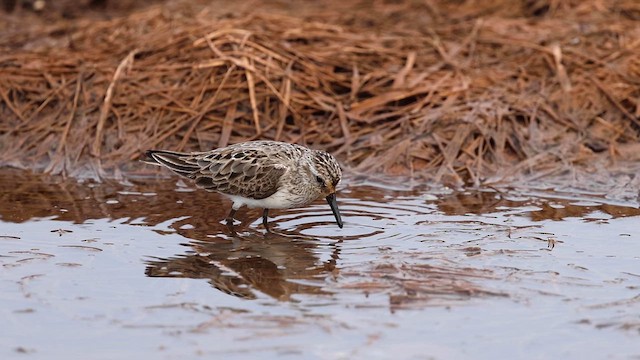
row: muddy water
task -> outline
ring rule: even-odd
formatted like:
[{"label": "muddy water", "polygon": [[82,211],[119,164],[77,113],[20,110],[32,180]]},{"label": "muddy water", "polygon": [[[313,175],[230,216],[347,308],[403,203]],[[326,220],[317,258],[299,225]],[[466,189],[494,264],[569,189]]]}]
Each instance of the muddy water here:
[{"label": "muddy water", "polygon": [[0,175],[0,313],[0,358],[40,359],[201,358],[308,358],[313,359],[394,358],[638,358],[640,352],[640,211],[629,204],[608,204],[600,198],[568,194],[486,191],[431,194],[423,192],[394,191],[368,186],[348,186],[341,190],[339,202],[346,225],[339,230],[327,205],[320,202],[305,209],[273,212],[274,233],[264,235],[258,210],[239,212],[238,235],[231,236],[222,222],[229,204],[216,195],[197,191],[175,180],[150,180],[136,184],[80,184],[4,170]]}]

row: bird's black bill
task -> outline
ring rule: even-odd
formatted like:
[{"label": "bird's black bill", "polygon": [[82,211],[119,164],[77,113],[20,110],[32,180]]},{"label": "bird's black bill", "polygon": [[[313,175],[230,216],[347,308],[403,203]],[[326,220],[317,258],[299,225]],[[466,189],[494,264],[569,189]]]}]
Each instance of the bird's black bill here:
[{"label": "bird's black bill", "polygon": [[332,211],[335,217],[337,223],[340,228],[344,227],[343,226],[343,222],[342,222],[340,213],[337,205],[335,192],[326,197],[326,200],[331,208]]}]

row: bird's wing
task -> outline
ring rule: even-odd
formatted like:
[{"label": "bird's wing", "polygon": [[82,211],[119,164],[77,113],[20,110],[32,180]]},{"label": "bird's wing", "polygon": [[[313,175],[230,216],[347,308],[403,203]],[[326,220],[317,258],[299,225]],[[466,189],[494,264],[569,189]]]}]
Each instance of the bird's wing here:
[{"label": "bird's wing", "polygon": [[229,147],[204,155],[198,156],[195,160],[200,169],[195,175],[196,185],[207,190],[221,192],[226,194],[243,196],[248,198],[261,199],[267,198],[276,192],[279,187],[279,181],[283,174],[287,171],[287,167],[264,151],[258,148],[235,148]]},{"label": "bird's wing", "polygon": [[241,146],[231,146],[226,148],[218,149],[209,152],[191,153],[182,153],[166,151],[148,151],[146,155],[150,158],[148,162],[166,167],[177,174],[194,180],[198,187],[211,191],[257,199],[267,198],[278,190],[280,177],[287,171],[287,167],[271,154],[260,148]]},{"label": "bird's wing", "polygon": [[179,175],[193,179],[193,174],[201,169],[193,159],[195,157],[205,153],[184,153],[161,150],[150,150],[146,152],[147,159],[143,160],[143,162],[154,165],[157,165],[165,167]]}]

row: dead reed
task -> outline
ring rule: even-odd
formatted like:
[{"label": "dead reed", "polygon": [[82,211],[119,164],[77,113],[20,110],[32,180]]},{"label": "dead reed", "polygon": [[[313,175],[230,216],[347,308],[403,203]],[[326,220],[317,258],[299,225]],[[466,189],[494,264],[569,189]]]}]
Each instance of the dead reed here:
[{"label": "dead reed", "polygon": [[136,160],[144,149],[202,150],[258,138],[301,143],[331,151],[353,172],[400,174],[454,184],[481,183],[491,176],[527,173],[543,176],[590,163],[594,157],[638,160],[640,151],[640,6],[634,1],[435,1],[375,1],[349,2],[331,0],[279,8],[274,1],[257,1],[237,9],[217,9],[216,4],[173,1],[100,20],[86,16],[70,20],[61,18],[20,29],[0,27],[0,164],[29,168],[56,174],[109,177],[143,172]]}]

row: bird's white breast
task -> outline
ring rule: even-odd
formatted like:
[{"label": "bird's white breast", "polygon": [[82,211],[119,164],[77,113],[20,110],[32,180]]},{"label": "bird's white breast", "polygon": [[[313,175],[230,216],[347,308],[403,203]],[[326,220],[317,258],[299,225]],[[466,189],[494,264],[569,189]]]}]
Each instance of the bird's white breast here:
[{"label": "bird's white breast", "polygon": [[285,188],[281,188],[277,192],[266,198],[262,199],[256,199],[248,198],[236,195],[232,195],[224,194],[232,200],[234,209],[238,209],[243,206],[252,208],[285,209],[304,205],[308,202],[291,193]]}]

